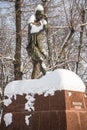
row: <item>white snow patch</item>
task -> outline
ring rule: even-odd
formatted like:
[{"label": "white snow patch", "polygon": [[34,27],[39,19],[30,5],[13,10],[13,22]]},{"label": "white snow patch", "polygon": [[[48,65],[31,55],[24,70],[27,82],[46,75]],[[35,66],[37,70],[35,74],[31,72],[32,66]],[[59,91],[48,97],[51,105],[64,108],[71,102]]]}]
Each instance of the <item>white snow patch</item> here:
[{"label": "white snow patch", "polygon": [[43,54],[46,56],[48,56],[48,52],[44,49],[42,49]]},{"label": "white snow patch", "polygon": [[35,10],[36,13],[37,10],[44,11],[44,9],[42,5],[40,4],[38,4]]},{"label": "white snow patch", "polygon": [[26,125],[29,125],[29,120],[31,116],[32,115],[29,115],[25,116],[25,121]]},{"label": "white snow patch", "polygon": [[32,34],[33,33],[37,33],[41,31],[42,29],[43,31],[43,26],[42,22],[40,26],[37,26],[31,23],[30,26],[31,26],[31,30],[30,33]]},{"label": "white snow patch", "polygon": [[72,94],[71,92],[68,92],[68,93],[69,98]]},{"label": "white snow patch", "polygon": [[30,18],[28,22],[30,25],[30,23],[34,23],[36,19],[34,13]]},{"label": "white snow patch", "polygon": [[45,70],[46,68],[46,66],[44,62],[42,62],[42,66]]},{"label": "white snow patch", "polygon": [[34,112],[34,104],[35,98],[33,96],[29,95],[28,94],[25,98],[28,100],[26,104],[25,105],[25,110],[31,111],[32,109]]},{"label": "white snow patch", "polygon": [[4,115],[4,119],[6,127],[10,125],[12,122],[12,113],[8,113]]},{"label": "white snow patch", "polygon": [[30,18],[29,22],[31,27],[30,33],[32,34],[33,33],[37,33],[41,31],[42,29],[43,31],[44,25],[47,25],[47,21],[44,19],[40,20],[40,25],[38,26],[34,24],[34,23],[36,19],[34,15],[33,14]]},{"label": "white snow patch", "polygon": [[3,101],[5,106],[9,106],[12,102],[13,101],[9,98],[4,100]]}]

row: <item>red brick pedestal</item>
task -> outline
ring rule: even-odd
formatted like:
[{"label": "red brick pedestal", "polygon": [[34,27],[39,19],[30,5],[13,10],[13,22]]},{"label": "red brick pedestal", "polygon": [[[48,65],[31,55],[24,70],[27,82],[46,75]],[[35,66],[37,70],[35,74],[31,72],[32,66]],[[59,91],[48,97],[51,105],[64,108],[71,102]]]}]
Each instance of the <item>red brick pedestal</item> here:
[{"label": "red brick pedestal", "polygon": [[[61,90],[63,91],[56,91],[54,95],[52,96],[50,95],[46,97],[43,96],[45,95],[35,95],[35,99],[34,106],[35,110],[30,112],[26,111],[25,108],[25,104],[27,100],[25,98],[26,95],[22,96],[18,95],[17,96],[16,100],[13,99],[13,102],[7,107],[4,106],[3,114],[0,127],[0,130],[87,130],[87,97],[84,93],[80,92],[66,91]],[[6,113],[12,113],[12,122],[7,128],[3,118]],[[25,122],[25,116],[31,114],[31,116],[29,120],[29,124],[28,126]]]}]

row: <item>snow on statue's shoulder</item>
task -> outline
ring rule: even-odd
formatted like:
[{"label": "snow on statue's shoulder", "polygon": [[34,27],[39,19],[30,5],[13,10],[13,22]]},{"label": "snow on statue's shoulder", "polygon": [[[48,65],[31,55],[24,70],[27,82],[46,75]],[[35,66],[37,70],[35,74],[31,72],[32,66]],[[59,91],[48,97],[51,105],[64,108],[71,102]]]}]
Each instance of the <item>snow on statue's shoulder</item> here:
[{"label": "snow on statue's shoulder", "polygon": [[32,95],[39,94],[37,95],[44,94],[44,96],[46,96],[50,94],[51,95],[52,95],[56,92],[54,91],[61,90],[68,90],[81,92],[85,92],[85,86],[83,82],[78,75],[77,76],[74,72],[64,69],[58,69],[52,72],[47,72],[46,75],[39,79],[22,80],[18,81],[14,81],[10,83],[6,86],[4,94],[6,95],[4,96],[7,96],[11,98],[14,94],[14,96],[18,94],[20,95],[27,94],[31,93]]}]

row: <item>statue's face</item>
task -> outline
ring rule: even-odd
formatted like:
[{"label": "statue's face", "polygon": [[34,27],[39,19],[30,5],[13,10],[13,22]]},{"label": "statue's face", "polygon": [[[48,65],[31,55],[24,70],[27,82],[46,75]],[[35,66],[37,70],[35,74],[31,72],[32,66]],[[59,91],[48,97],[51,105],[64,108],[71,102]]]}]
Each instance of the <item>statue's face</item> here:
[{"label": "statue's face", "polygon": [[37,10],[35,16],[37,21],[40,21],[43,17],[44,16],[42,11]]}]

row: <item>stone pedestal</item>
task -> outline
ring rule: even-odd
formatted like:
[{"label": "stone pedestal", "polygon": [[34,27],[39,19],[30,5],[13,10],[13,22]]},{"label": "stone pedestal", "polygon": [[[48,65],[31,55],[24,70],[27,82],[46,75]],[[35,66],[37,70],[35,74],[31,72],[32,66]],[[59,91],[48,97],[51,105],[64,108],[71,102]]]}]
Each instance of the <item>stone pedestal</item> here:
[{"label": "stone pedestal", "polygon": [[[80,92],[78,92],[62,90],[63,91],[56,91],[54,95],[52,96],[50,95],[46,97],[43,96],[45,95],[35,95],[34,110],[35,108],[34,112],[32,109],[31,112],[25,110],[25,105],[26,101],[25,96],[27,95],[17,95],[17,96],[16,100],[13,99],[11,104],[8,107],[4,106],[3,115],[1,121],[0,130],[87,130],[87,97],[84,93]],[[12,113],[12,123],[6,127],[6,125],[4,119],[4,115],[7,113]],[[27,115],[31,115],[29,118],[29,124],[26,124],[25,117],[25,116],[29,116]]]}]

